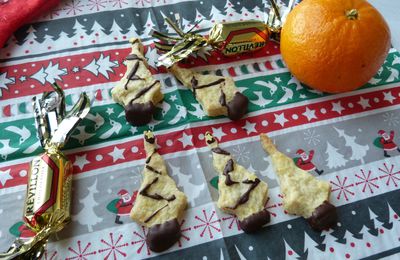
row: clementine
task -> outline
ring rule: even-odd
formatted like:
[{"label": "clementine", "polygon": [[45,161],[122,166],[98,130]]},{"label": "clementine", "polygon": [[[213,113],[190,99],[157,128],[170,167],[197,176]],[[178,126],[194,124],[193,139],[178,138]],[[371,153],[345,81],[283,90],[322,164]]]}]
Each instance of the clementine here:
[{"label": "clementine", "polygon": [[365,0],[304,0],[290,12],[282,28],[280,48],[283,58],[292,74],[300,81],[315,89],[331,93],[350,91],[360,87],[369,81],[383,64],[390,47],[390,32],[387,24],[381,14]]}]

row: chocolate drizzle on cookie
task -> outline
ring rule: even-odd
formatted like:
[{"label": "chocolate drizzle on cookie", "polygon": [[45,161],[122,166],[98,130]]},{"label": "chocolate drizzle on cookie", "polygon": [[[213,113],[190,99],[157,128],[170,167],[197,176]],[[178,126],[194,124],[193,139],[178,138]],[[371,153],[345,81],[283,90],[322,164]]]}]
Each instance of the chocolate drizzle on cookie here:
[{"label": "chocolate drizzle on cookie", "polygon": [[307,219],[311,227],[315,230],[320,231],[331,228],[332,227],[337,223],[338,218],[336,210],[336,207],[329,202],[325,200],[324,202],[313,211],[312,216]]},{"label": "chocolate drizzle on cookie", "polygon": [[160,82],[157,80],[150,85],[140,90],[134,97],[131,101],[132,102],[137,99],[141,97],[143,95],[158,83]]},{"label": "chocolate drizzle on cookie", "polygon": [[157,151],[157,149],[154,149],[152,153],[151,152],[150,156],[148,156],[145,162],[147,164],[151,161],[152,157]]},{"label": "chocolate drizzle on cookie", "polygon": [[136,73],[139,67],[140,63],[140,61],[137,61],[133,66],[129,73],[128,74],[126,78],[127,80],[124,86],[125,90],[127,90],[127,86],[130,81],[137,80],[144,80],[144,79],[139,77],[139,76],[136,75]]},{"label": "chocolate drizzle on cookie", "polygon": [[158,177],[156,177],[153,181],[145,186],[139,193],[140,195],[151,198],[155,200],[165,200],[169,202],[174,200],[176,199],[175,195],[169,196],[171,197],[166,198],[162,196],[157,193],[153,194],[149,194],[148,191],[152,185],[158,181]]},{"label": "chocolate drizzle on cookie", "polygon": [[[151,136],[148,136],[146,133],[144,136],[146,142],[151,143],[149,144],[153,144],[155,143],[155,139],[154,135],[151,134]],[[147,133],[149,133],[148,131]]]},{"label": "chocolate drizzle on cookie", "polygon": [[218,147],[214,148],[212,148],[211,151],[218,154],[226,155],[230,155],[230,153]]},{"label": "chocolate drizzle on cookie", "polygon": [[239,183],[237,182],[232,180],[230,175],[229,173],[233,171],[234,171],[234,163],[232,159],[229,159],[225,166],[223,171],[223,175],[225,175],[225,184],[228,186],[230,186],[234,184]]},{"label": "chocolate drizzle on cookie", "polygon": [[129,54],[126,58],[126,60],[138,60],[142,61],[144,60],[135,54]]},{"label": "chocolate drizzle on cookie", "polygon": [[[231,101],[229,102],[226,101],[226,95],[223,90],[223,86],[219,86],[221,94],[220,93],[219,103],[223,106],[227,108],[228,116],[231,120],[237,120],[241,118],[247,112],[248,102],[248,98],[239,92],[236,92]],[[224,80],[226,79],[222,78],[208,84],[198,86],[198,80],[193,76],[191,80],[191,84],[195,97],[196,95],[196,90],[209,87],[218,85],[226,81]]]},{"label": "chocolate drizzle on cookie", "polygon": [[159,171],[148,165],[144,166],[147,167],[145,168],[157,174],[161,175],[162,173]]},{"label": "chocolate drizzle on cookie", "polygon": [[246,180],[242,181],[242,183],[249,184],[251,184],[248,190],[241,196],[233,207],[230,207],[230,209],[235,209],[240,205],[245,203],[249,200],[249,196],[252,190],[255,189],[260,182],[260,179],[256,178],[254,181],[250,180]]},{"label": "chocolate drizzle on cookie", "polygon": [[167,204],[162,207],[158,209],[149,216],[144,222],[144,223],[148,223],[153,217],[157,215],[157,213],[161,211],[163,209],[169,205]]}]

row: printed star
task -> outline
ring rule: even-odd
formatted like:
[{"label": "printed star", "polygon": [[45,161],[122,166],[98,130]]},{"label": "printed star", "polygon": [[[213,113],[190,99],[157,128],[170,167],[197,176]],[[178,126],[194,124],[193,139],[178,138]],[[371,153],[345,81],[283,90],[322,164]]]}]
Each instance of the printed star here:
[{"label": "printed star", "polygon": [[365,109],[369,107],[371,107],[371,105],[369,103],[369,99],[365,99],[362,97],[360,97],[360,101],[356,102],[360,105],[361,105],[363,109]]},{"label": "printed star", "polygon": [[315,110],[311,110],[307,107],[306,106],[306,111],[303,113],[301,114],[303,115],[308,118],[306,119],[309,121],[311,121],[313,119],[317,119],[316,115],[315,114]]},{"label": "printed star", "polygon": [[72,70],[72,72],[76,73],[80,71],[79,67],[73,67]]},{"label": "printed star", "polygon": [[212,128],[212,132],[214,137],[216,137],[220,142],[221,140],[221,138],[227,134],[222,131],[222,127],[218,127],[220,128]]},{"label": "printed star", "polygon": [[137,127],[133,127],[133,125],[129,130],[132,134],[133,136],[137,131]]},{"label": "printed star", "polygon": [[286,122],[288,122],[288,121],[285,117],[283,112],[280,114],[274,114],[275,118],[275,119],[274,123],[278,123],[279,124],[283,127]]},{"label": "printed star", "polygon": [[171,95],[169,99],[170,99],[170,101],[174,102],[174,101],[178,100],[177,99],[176,95]]},{"label": "printed star", "polygon": [[109,115],[113,114],[114,112],[113,108],[111,107],[107,108],[106,114],[107,113]]},{"label": "printed star", "polygon": [[26,76],[22,76],[18,79],[22,82],[26,81]]},{"label": "printed star", "polygon": [[393,100],[395,100],[395,98],[392,94],[391,91],[387,91],[389,92],[383,92],[384,96],[384,100],[385,100],[391,103],[392,104],[393,104]]},{"label": "printed star", "polygon": [[79,156],[77,155],[75,160],[74,165],[79,167],[81,171],[85,165],[90,163],[91,162],[86,159],[86,156],[88,155],[85,154],[81,156]]},{"label": "printed star", "polygon": [[276,83],[279,83],[283,81],[279,78],[281,77],[275,77],[274,80]]},{"label": "printed star", "polygon": [[184,149],[187,146],[193,146],[192,139],[193,136],[192,135],[188,135],[184,132],[181,138],[177,139],[182,143]]},{"label": "printed star", "polygon": [[341,106],[341,102],[340,101],[336,102],[338,103],[332,102],[332,111],[334,111],[340,114],[341,114],[341,112],[345,109]]},{"label": "printed star", "polygon": [[255,128],[256,124],[257,123],[251,123],[248,121],[246,121],[245,126],[242,127],[242,129],[246,130],[246,131],[248,135],[253,132],[257,133],[255,132],[257,132]]},{"label": "printed star", "polygon": [[113,162],[115,162],[119,159],[125,159],[124,154],[123,156],[123,151],[124,153],[125,149],[118,149],[115,145],[113,152],[107,153],[113,158]]},{"label": "printed star", "polygon": [[12,169],[9,169],[5,171],[1,171],[0,169],[0,182],[4,188],[6,182],[9,180],[13,179],[13,178],[10,174],[10,170]]}]

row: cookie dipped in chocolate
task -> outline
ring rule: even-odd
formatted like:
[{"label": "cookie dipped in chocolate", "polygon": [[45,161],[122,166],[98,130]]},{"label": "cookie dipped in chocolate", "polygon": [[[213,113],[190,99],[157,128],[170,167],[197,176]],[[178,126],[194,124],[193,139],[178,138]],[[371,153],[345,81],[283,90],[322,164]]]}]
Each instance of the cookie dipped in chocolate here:
[{"label": "cookie dipped in chocolate", "polygon": [[239,221],[239,225],[242,230],[246,233],[253,233],[259,230],[266,224],[270,222],[270,213],[265,209],[261,211],[253,214],[248,217],[244,218],[243,220]]},{"label": "cookie dipped in chocolate", "polygon": [[131,125],[140,126],[148,124],[151,120],[156,108],[153,103],[151,101],[144,103],[135,103],[131,102],[128,106],[125,107],[125,115],[126,119]]},{"label": "cookie dipped in chocolate", "polygon": [[126,57],[125,61],[127,68],[125,74],[111,92],[113,100],[124,107],[126,120],[133,126],[142,126],[150,123],[156,110],[156,105],[163,100],[163,95],[161,91],[161,83],[153,77],[146,59],[143,54],[143,46],[141,42],[138,38],[132,38],[130,41],[132,45],[131,53]]},{"label": "cookie dipped in chocolate", "polygon": [[327,201],[324,201],[323,204],[322,204],[313,211],[312,216],[307,219],[309,224],[314,230],[319,231],[326,230],[336,225],[338,218],[336,210],[336,207]]},{"label": "cookie dipped in chocolate", "polygon": [[176,218],[165,222],[161,224],[157,224],[149,228],[146,238],[146,242],[150,249],[155,252],[161,252],[169,248],[176,243],[179,239],[181,235],[181,231],[180,226]]},{"label": "cookie dipped in chocolate", "polygon": [[248,102],[249,104],[248,98],[241,93],[240,92],[236,92],[233,98],[230,102],[228,102],[226,106],[228,110],[228,118],[229,118],[234,121],[238,120],[244,116],[247,112],[248,106]]},{"label": "cookie dipped in chocolate", "polygon": [[144,147],[146,154],[146,164],[143,170],[142,180],[138,194],[130,213],[130,217],[139,224],[145,226],[149,230],[146,235],[147,244],[152,251],[159,252],[166,250],[179,240],[181,235],[179,222],[182,217],[187,206],[187,198],[184,193],[179,190],[174,180],[168,174],[168,170],[165,162],[162,157],[157,151],[157,141],[152,131],[144,131]]}]

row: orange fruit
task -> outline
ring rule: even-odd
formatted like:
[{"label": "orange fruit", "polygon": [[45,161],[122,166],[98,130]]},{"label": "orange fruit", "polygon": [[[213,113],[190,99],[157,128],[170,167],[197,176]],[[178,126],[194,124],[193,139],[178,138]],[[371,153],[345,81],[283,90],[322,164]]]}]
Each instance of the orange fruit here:
[{"label": "orange fruit", "polygon": [[370,80],[374,76],[385,60],[390,47],[390,31],[387,24],[382,16],[374,7],[364,0],[304,0],[289,13],[281,31],[281,40],[280,47],[283,58],[292,74],[300,81],[311,87],[325,92],[334,93],[349,91],[359,88]]}]

